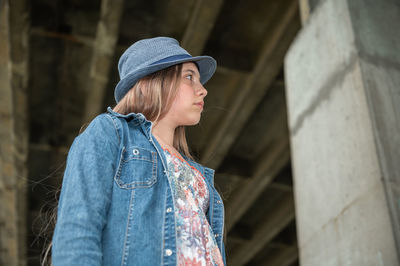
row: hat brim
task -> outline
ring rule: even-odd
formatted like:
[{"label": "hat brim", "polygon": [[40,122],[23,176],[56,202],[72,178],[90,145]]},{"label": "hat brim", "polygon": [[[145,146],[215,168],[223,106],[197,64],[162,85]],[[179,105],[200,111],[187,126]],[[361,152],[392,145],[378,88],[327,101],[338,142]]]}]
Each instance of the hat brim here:
[{"label": "hat brim", "polygon": [[204,84],[212,77],[215,72],[217,64],[213,58],[209,56],[195,56],[197,57],[192,57],[170,61],[152,65],[148,66],[126,76],[124,79],[120,80],[116,86],[114,95],[117,103],[122,99],[125,95],[134,85],[138,80],[148,75],[177,64],[188,62],[195,62],[199,68],[200,80],[201,83]]}]

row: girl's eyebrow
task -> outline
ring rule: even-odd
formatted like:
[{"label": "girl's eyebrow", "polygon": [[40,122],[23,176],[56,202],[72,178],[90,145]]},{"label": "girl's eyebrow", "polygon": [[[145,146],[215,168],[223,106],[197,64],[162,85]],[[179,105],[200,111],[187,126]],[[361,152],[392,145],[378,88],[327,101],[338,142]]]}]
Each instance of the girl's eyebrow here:
[{"label": "girl's eyebrow", "polygon": [[196,76],[198,76],[198,73],[190,69],[186,69],[182,71],[185,72],[189,72]]}]

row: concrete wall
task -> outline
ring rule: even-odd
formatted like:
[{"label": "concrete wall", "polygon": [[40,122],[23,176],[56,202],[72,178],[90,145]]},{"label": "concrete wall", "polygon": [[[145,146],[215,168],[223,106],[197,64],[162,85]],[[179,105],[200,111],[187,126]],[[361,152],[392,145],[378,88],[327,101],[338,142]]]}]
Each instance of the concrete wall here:
[{"label": "concrete wall", "polygon": [[0,265],[26,265],[26,251],[27,245],[26,241],[27,191],[27,174],[28,134],[27,106],[28,62],[28,6],[25,0],[14,0],[0,2],[0,201],[1,205],[0,212]]},{"label": "concrete wall", "polygon": [[386,32],[380,28],[386,24],[399,25],[400,21],[395,9],[398,5],[394,0],[387,1],[328,0],[320,2],[311,15],[285,58],[285,72],[294,180],[297,226],[301,265],[399,265],[395,233],[399,219],[398,214],[399,206],[394,203],[398,198],[398,165],[400,145],[398,130],[400,126],[399,116],[400,106],[399,90],[400,86],[398,42],[400,36],[394,27]]},{"label": "concrete wall", "polygon": [[0,15],[0,115],[1,119],[0,136],[1,143],[0,148],[0,202],[2,202],[0,210],[0,264],[5,266],[7,262],[11,265],[18,265],[18,231],[17,220],[18,216],[16,195],[15,190],[16,184],[14,176],[15,172],[14,161],[12,155],[14,151],[12,130],[13,126],[12,111],[12,98],[10,65],[8,15],[9,6],[3,3]]},{"label": "concrete wall", "polygon": [[371,0],[354,0],[348,2],[355,39],[355,44],[358,48],[358,53],[360,57],[360,66],[372,124],[376,146],[387,198],[392,220],[393,229],[396,237],[398,250],[400,250],[400,130],[400,30],[394,25],[400,25],[400,2],[396,0],[375,1]]}]

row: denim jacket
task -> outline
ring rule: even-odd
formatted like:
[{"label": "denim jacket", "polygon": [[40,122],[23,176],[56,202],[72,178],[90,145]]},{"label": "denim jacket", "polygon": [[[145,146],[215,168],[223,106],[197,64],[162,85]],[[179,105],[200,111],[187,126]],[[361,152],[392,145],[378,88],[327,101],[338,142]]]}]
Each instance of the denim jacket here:
[{"label": "denim jacket", "polygon": [[[173,198],[166,173],[166,160],[161,147],[151,133],[152,123],[141,114],[120,115],[108,108],[108,112],[100,115],[93,120],[82,134],[75,139],[69,151],[59,204],[57,223],[53,237],[52,256],[53,265],[176,265],[177,260],[176,251],[176,231]],[[223,239],[224,212],[222,200],[213,184],[214,171],[188,159],[190,164],[202,173],[205,178],[210,195],[209,209],[207,215],[208,222],[211,226],[225,263],[225,253]]]}]

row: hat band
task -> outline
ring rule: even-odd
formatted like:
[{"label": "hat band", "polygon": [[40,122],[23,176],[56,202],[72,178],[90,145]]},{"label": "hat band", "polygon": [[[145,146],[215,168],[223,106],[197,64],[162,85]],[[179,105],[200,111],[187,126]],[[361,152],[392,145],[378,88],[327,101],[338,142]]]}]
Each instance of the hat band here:
[{"label": "hat band", "polygon": [[191,58],[193,57],[187,54],[178,54],[180,55],[175,55],[164,58],[151,64],[151,65],[155,65],[156,64],[170,62],[183,59]]}]

